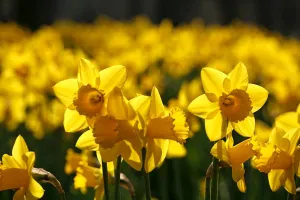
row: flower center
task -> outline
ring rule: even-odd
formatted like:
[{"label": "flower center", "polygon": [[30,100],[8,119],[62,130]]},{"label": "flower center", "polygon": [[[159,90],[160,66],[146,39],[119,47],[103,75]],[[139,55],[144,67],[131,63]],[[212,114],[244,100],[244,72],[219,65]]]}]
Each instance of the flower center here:
[{"label": "flower center", "polygon": [[78,94],[77,99],[74,99],[73,103],[76,107],[76,110],[80,113],[78,114],[84,115],[88,117],[93,117],[97,115],[100,111],[104,102],[104,94],[100,91],[96,89],[91,87],[90,85],[85,85],[87,86],[83,86],[78,90]]},{"label": "flower center", "polygon": [[241,121],[245,119],[249,114],[252,108],[251,103],[251,101],[248,94],[243,90],[236,89],[227,94],[223,93],[219,98],[219,105],[221,112],[224,117],[230,121],[235,122]]}]

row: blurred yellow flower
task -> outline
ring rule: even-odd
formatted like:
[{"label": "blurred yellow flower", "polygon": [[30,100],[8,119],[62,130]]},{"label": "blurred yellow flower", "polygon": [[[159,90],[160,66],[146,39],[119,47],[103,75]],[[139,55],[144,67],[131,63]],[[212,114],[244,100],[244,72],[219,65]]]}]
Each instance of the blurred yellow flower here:
[{"label": "blurred yellow flower", "polygon": [[13,198],[14,200],[35,199],[39,199],[43,196],[44,192],[42,187],[32,176],[31,172],[33,168],[35,161],[35,153],[28,150],[28,148],[23,138],[19,135],[16,140],[12,150],[12,156],[4,154],[2,158],[2,163],[0,166],[0,191],[4,190],[13,189],[18,189]]},{"label": "blurred yellow flower", "polygon": [[205,127],[208,138],[212,141],[217,141],[224,137],[234,129],[241,135],[245,137],[250,137],[253,135],[255,126],[255,120],[253,114],[263,106],[267,99],[269,93],[264,88],[257,85],[251,84],[248,83],[248,75],[247,70],[243,63],[240,63],[227,75],[215,69],[209,68],[203,68],[201,72],[202,83],[204,88],[205,94],[198,97],[190,103],[188,110],[195,115],[205,119]]},{"label": "blurred yellow flower", "polygon": [[299,162],[300,149],[297,145],[300,137],[300,130],[299,128],[288,130],[290,131],[286,132],[281,128],[275,127],[272,131],[268,143],[261,147],[259,151],[253,161],[257,169],[262,172],[268,173],[269,184],[272,191],[277,191],[283,185],[289,193],[296,194],[296,188],[294,178],[295,172],[299,177],[300,173]]},{"label": "blurred yellow flower", "polygon": [[65,112],[64,121],[64,127],[67,132],[73,132],[78,131],[87,127],[88,125],[85,117],[90,118],[94,117],[99,114],[104,115],[107,113],[106,108],[107,99],[111,90],[115,87],[119,87],[123,86],[127,76],[126,72],[126,68],[123,66],[113,66],[109,68],[103,70],[99,72],[91,63],[91,62],[82,58],[78,70],[78,74],[77,79],[68,79],[60,82],[56,84],[53,88],[56,95],[67,108]]}]

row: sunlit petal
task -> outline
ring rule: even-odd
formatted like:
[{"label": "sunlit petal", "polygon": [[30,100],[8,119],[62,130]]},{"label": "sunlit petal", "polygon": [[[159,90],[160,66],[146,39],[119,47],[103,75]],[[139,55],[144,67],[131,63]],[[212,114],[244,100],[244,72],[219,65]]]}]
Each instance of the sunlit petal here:
[{"label": "sunlit petal", "polygon": [[216,141],[221,139],[226,136],[226,134],[230,133],[232,130],[232,126],[227,121],[223,119],[222,115],[219,111],[214,118],[205,120],[205,127],[206,133],[210,141]]},{"label": "sunlit petal", "polygon": [[287,132],[283,137],[284,138],[288,139],[289,141],[289,148],[287,152],[291,155],[293,155],[295,150],[296,150],[297,145],[300,137],[300,128],[295,128],[297,129],[293,129]]},{"label": "sunlit petal", "polygon": [[34,197],[38,199],[42,197],[44,194],[44,189],[42,187],[35,179],[31,178],[30,180],[28,189],[29,191],[32,195]]},{"label": "sunlit petal", "polygon": [[147,145],[147,149],[145,163],[145,171],[148,173],[152,171],[155,167],[161,164],[164,160],[166,156],[168,149],[169,144],[169,140],[163,139],[148,139]]},{"label": "sunlit petal", "polygon": [[54,84],[53,88],[54,92],[57,98],[67,107],[71,106],[73,104],[73,100],[75,99],[77,92],[79,88],[78,87],[77,79],[69,79],[58,82],[55,86]]},{"label": "sunlit petal", "polygon": [[246,183],[244,177],[237,182],[237,186],[240,191],[244,193],[246,192]]},{"label": "sunlit petal", "polygon": [[25,141],[21,135],[20,135],[16,138],[12,151],[12,155],[16,160],[19,164],[23,163],[23,158],[22,160],[23,155],[29,151]]},{"label": "sunlit petal", "polygon": [[231,86],[231,90],[236,89],[247,90],[248,84],[248,75],[246,66],[242,63],[238,63],[232,71],[228,74],[228,78],[230,79]]},{"label": "sunlit petal", "polygon": [[97,88],[100,84],[100,78],[99,73],[95,66],[93,66],[91,62],[89,60],[82,58],[81,58],[78,70],[78,74],[77,79],[80,86],[83,85],[88,85],[88,84],[95,88]]},{"label": "sunlit petal", "polygon": [[219,141],[215,143],[210,152],[213,156],[220,160],[225,162],[230,165],[231,165],[230,162],[227,148],[225,142],[223,140],[219,140]]},{"label": "sunlit petal", "polygon": [[262,87],[254,84],[248,84],[247,92],[249,96],[252,103],[252,111],[253,113],[260,109],[265,103],[268,97],[268,91]]},{"label": "sunlit petal", "polygon": [[164,115],[165,111],[165,109],[158,90],[156,87],[153,87],[151,94],[151,98],[149,112],[149,118],[151,119],[161,117]]},{"label": "sunlit petal", "polygon": [[296,193],[296,187],[294,178],[294,174],[292,168],[288,168],[290,169],[286,170],[287,178],[284,184],[284,188],[290,193],[295,195]]},{"label": "sunlit petal", "polygon": [[170,140],[169,142],[169,146],[167,154],[167,158],[180,158],[186,156],[187,152],[187,151],[184,145],[177,142],[178,141]]},{"label": "sunlit petal", "polygon": [[199,117],[206,119],[210,114],[216,110],[220,109],[219,108],[218,102],[212,102],[208,99],[206,94],[203,94],[198,97],[191,102],[188,107],[189,112],[190,112]]},{"label": "sunlit petal", "polygon": [[285,183],[286,179],[287,179],[286,174],[284,170],[271,170],[268,174],[269,185],[270,185],[271,190],[275,192],[276,191]]},{"label": "sunlit petal", "polygon": [[18,161],[12,156],[10,156],[6,154],[5,153],[2,157],[2,161],[3,165],[9,168],[21,168],[23,167],[24,168],[23,160],[22,163],[18,163]]},{"label": "sunlit petal", "polygon": [[249,137],[253,136],[255,128],[255,119],[253,115],[254,114],[251,114],[243,120],[236,123],[235,122],[231,122],[234,129],[235,130],[241,135],[245,137]]},{"label": "sunlit petal", "polygon": [[113,88],[117,87],[121,88],[124,84],[127,77],[127,74],[126,67],[125,67],[121,65],[117,65],[101,70],[99,74],[100,74],[100,81],[101,79],[100,87],[99,89],[104,91],[105,94],[109,93]]},{"label": "sunlit petal", "polygon": [[203,68],[201,72],[201,77],[203,86],[205,93],[213,93],[218,97],[222,95],[223,89],[223,82],[226,77],[226,74],[215,69],[206,67],[208,68]]},{"label": "sunlit petal", "polygon": [[19,189],[17,192],[16,191],[13,197],[13,200],[27,200],[25,195],[25,191],[24,188]]},{"label": "sunlit petal", "polygon": [[87,131],[82,134],[81,135],[78,139],[76,143],[76,147],[82,150],[96,151],[99,150],[99,146],[95,141],[95,137],[93,136],[93,132],[90,130]]},{"label": "sunlit petal", "polygon": [[300,127],[300,125],[298,121],[298,115],[300,115],[296,112],[288,112],[280,115],[275,119],[275,124],[276,126],[281,128],[285,130],[283,131],[289,131],[291,129]]},{"label": "sunlit petal", "polygon": [[115,119],[120,120],[124,120],[128,119],[128,108],[123,95],[120,88],[115,87],[111,92],[109,97],[107,107],[109,115],[113,116]]},{"label": "sunlit petal", "polygon": [[81,115],[75,110],[66,109],[64,116],[64,127],[66,132],[74,132],[79,131],[88,127],[87,121],[85,116]]},{"label": "sunlit petal", "polygon": [[128,141],[122,141],[122,150],[121,154],[123,159],[134,169],[138,171],[141,171],[142,165],[142,153],[141,151],[142,147],[140,142],[137,137]]}]

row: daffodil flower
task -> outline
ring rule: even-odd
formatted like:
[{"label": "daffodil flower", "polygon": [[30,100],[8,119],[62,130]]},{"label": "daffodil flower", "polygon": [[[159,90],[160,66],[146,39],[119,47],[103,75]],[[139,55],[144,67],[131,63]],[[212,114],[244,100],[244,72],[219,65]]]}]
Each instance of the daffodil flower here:
[{"label": "daffodil flower", "polygon": [[2,158],[2,163],[0,166],[0,191],[4,190],[13,189],[18,189],[13,198],[15,200],[25,200],[23,199],[32,200],[39,199],[43,196],[44,192],[42,187],[32,176],[31,172],[33,168],[35,161],[35,153],[28,150],[27,146],[23,138],[19,135],[16,140],[12,150],[12,156],[4,154]]},{"label": "daffodil flower", "polygon": [[141,162],[141,142],[139,137],[138,120],[135,111],[129,102],[125,97],[120,89],[115,87],[108,98],[107,107],[107,115],[103,116],[97,116],[91,125],[92,129],[87,131],[81,135],[76,144],[76,147],[87,150],[100,151],[101,156],[104,162],[114,161],[117,157],[121,155],[124,160],[136,170],[140,170],[142,165]]},{"label": "daffodil flower", "polygon": [[296,112],[287,112],[280,115],[276,117],[275,122],[275,126],[284,129],[284,131],[287,131],[295,128],[299,128],[300,126],[300,104],[299,104],[296,110]]},{"label": "daffodil flower", "polygon": [[147,173],[151,172],[155,167],[160,165],[164,160],[167,154],[169,146],[169,140],[173,140],[182,144],[183,144],[188,137],[189,128],[186,122],[186,118],[184,112],[179,108],[174,108],[168,112],[165,108],[163,104],[159,93],[156,87],[153,87],[151,94],[151,97],[141,95],[129,101],[134,108],[139,114],[140,118],[140,122],[139,127],[142,131],[141,137],[143,142],[143,147],[146,147],[145,170]]},{"label": "daffodil flower", "polygon": [[64,80],[59,82],[53,87],[55,94],[67,108],[65,112],[64,119],[64,125],[66,132],[73,132],[81,130],[88,127],[86,118],[92,118],[98,115],[104,115],[107,113],[106,109],[107,105],[107,101],[109,94],[114,87],[122,87],[126,79],[127,74],[125,66],[118,65],[107,68],[99,72],[91,63],[91,62],[85,59],[81,59],[78,71],[77,80],[76,78]]},{"label": "daffodil flower", "polygon": [[220,140],[213,146],[211,150],[211,154],[218,159],[228,164],[232,169],[232,177],[235,182],[236,182],[238,187],[241,192],[245,192],[246,190],[246,186],[244,176],[245,172],[243,164],[245,162],[255,154],[255,151],[253,150],[253,146],[250,139],[245,140],[237,145],[233,145],[234,143],[233,139],[231,135],[229,135],[226,141]]},{"label": "daffodil flower", "polygon": [[300,129],[298,128],[292,129],[287,132],[280,128],[276,127],[272,130],[268,143],[262,146],[253,161],[257,169],[262,172],[268,173],[269,184],[272,191],[277,191],[282,185],[289,193],[296,194],[296,188],[294,178],[295,173],[300,177],[300,148],[296,146],[300,137]]},{"label": "daffodil flower", "polygon": [[217,141],[224,137],[232,131],[232,129],[236,130],[239,134],[245,137],[250,137],[253,135],[255,127],[255,120],[253,114],[263,106],[267,99],[269,93],[264,88],[257,85],[248,83],[248,75],[246,67],[241,63],[240,63],[227,75],[213,68],[203,68],[201,74],[202,84],[206,93],[198,97],[189,104],[188,110],[195,115],[205,119],[205,127],[208,138],[212,141]]}]

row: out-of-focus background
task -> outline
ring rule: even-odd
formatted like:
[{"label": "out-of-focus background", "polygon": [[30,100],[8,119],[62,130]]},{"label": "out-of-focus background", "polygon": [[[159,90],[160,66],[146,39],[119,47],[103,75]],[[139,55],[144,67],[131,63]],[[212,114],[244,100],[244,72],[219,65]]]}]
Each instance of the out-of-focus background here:
[{"label": "out-of-focus background", "polygon": [[91,22],[99,15],[106,15],[115,19],[122,20],[127,20],[141,14],[148,16],[154,23],[158,23],[163,19],[168,18],[175,24],[189,22],[193,19],[200,18],[209,24],[228,24],[237,19],[243,21],[260,25],[273,31],[277,31],[286,35],[298,35],[300,30],[300,18],[299,13],[300,5],[299,1],[295,0],[283,1],[285,0],[266,0],[262,1],[254,0],[246,0],[242,1],[232,0],[188,0],[184,1],[176,0],[119,0],[112,0],[108,1],[100,0],[57,0],[47,1],[31,0],[27,1],[19,0],[0,0],[0,21],[14,21],[24,26],[35,29],[45,24],[50,24],[57,20],[66,19],[70,19],[78,21]]},{"label": "out-of-focus background", "polygon": [[[112,0],[108,1],[100,0],[0,0],[0,20],[5,23],[16,22],[20,27],[0,27],[0,65],[1,69],[0,90],[0,155],[6,153],[10,154],[12,145],[17,135],[22,134],[30,150],[36,151],[37,158],[35,166],[44,168],[56,175],[63,185],[67,198],[73,200],[86,200],[95,198],[93,188],[88,189],[86,194],[74,189],[74,173],[67,175],[65,169],[67,151],[70,147],[76,152],[81,152],[74,147],[79,134],[66,134],[62,126],[63,108],[53,95],[51,88],[57,81],[76,75],[79,57],[91,57],[102,68],[115,62],[129,66],[130,76],[138,76],[138,81],[131,77],[125,91],[132,98],[132,91],[140,91],[148,95],[153,84],[158,85],[165,105],[171,104],[170,100],[180,96],[190,102],[195,97],[201,94],[202,90],[199,75],[202,66],[215,64],[226,73],[241,60],[248,68],[251,80],[266,87],[270,92],[269,102],[255,116],[266,123],[262,129],[268,132],[276,116],[283,112],[295,110],[300,101],[298,77],[300,67],[300,43],[297,39],[300,33],[300,2],[296,0],[242,0]],[[187,155],[181,158],[167,159],[162,166],[151,173],[152,196],[162,200],[194,200],[203,199],[203,187],[206,170],[212,159],[209,152],[212,145],[205,134],[203,121],[193,118],[195,135],[186,142]],[[270,190],[267,175],[257,172],[248,161],[245,165],[246,170],[247,190],[246,194],[240,193],[231,177],[231,169],[222,169],[220,177],[220,200],[241,199],[248,200],[265,199],[280,200],[286,198],[286,191],[282,188],[275,193]],[[143,199],[143,181],[139,173],[131,169],[127,164],[123,163],[122,170],[136,187],[137,199]],[[57,192],[51,185],[43,184],[46,193],[42,199],[50,200],[59,199]],[[153,49],[154,62],[142,59],[144,48],[141,52],[140,46]],[[44,28],[60,20],[73,20],[85,24],[57,25],[52,29]],[[13,191],[0,192],[0,200],[12,199]],[[141,33],[147,33],[148,28],[150,34],[142,35],[138,45],[132,44]],[[103,18],[99,20],[98,16],[106,16],[124,23],[124,27],[116,21]],[[176,57],[171,54],[175,46],[185,54],[176,51]],[[286,71],[279,79],[275,72],[279,70]],[[126,54],[131,44],[137,50]],[[126,190],[122,190],[123,199],[129,198]],[[30,77],[27,70],[31,65],[34,69]],[[139,15],[147,16],[149,20],[143,18],[135,19]],[[294,75],[291,81],[286,84],[289,75]],[[111,41],[109,33],[118,39]],[[97,19],[96,25],[84,26],[89,23],[93,23]],[[114,30],[111,26],[117,28],[118,34],[114,35]],[[163,34],[161,38],[156,36],[161,30]],[[224,28],[210,25],[223,25],[229,28]],[[22,41],[23,47],[18,47],[18,41]],[[176,103],[186,107],[188,103]],[[242,22],[255,26],[241,25]],[[19,52],[25,47],[25,54]],[[185,89],[181,87],[186,80]],[[124,57],[118,57],[120,51]],[[168,61],[164,60],[164,56],[168,56]],[[12,77],[12,70],[17,77]],[[171,33],[170,29],[179,31]],[[236,141],[243,140],[239,136]],[[108,37],[105,31],[109,29]],[[186,66],[187,60],[191,66]],[[160,73],[161,67],[165,73]],[[236,25],[228,26],[239,21]],[[17,35],[6,34],[11,32]],[[161,47],[165,52],[160,52]],[[179,68],[173,67],[178,64]]]}]

